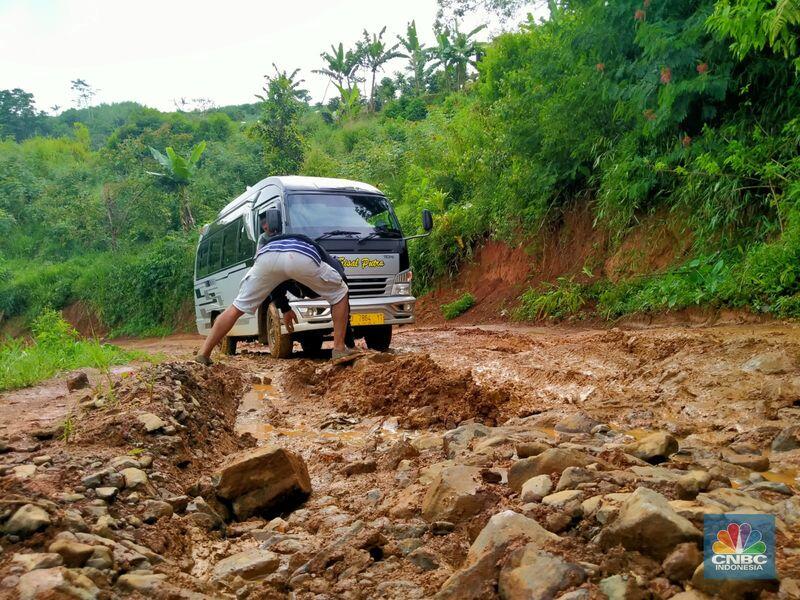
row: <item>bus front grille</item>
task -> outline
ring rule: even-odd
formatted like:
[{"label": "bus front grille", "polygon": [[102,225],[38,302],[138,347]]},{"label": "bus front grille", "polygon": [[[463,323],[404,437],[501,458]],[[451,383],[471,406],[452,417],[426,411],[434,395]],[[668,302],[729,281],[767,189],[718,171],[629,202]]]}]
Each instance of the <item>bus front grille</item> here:
[{"label": "bus front grille", "polygon": [[393,277],[348,277],[348,284],[350,297],[373,296],[387,295],[387,288],[392,285]]}]

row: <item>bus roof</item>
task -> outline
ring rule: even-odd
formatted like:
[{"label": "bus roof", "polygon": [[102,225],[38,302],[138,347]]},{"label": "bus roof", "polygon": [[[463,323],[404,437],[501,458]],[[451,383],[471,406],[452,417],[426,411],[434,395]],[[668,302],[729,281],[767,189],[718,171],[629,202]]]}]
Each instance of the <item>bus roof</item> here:
[{"label": "bus roof", "polygon": [[273,185],[285,192],[298,191],[343,191],[382,194],[377,188],[365,183],[346,179],[300,176],[274,176],[263,179],[253,186],[248,187],[246,191],[232,201],[219,212],[217,220],[240,207],[256,193],[269,185]]}]

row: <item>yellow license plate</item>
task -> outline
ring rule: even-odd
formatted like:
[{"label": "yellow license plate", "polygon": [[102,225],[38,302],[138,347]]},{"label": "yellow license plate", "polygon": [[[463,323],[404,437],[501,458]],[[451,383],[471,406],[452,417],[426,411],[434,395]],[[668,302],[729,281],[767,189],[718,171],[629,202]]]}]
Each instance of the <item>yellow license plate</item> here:
[{"label": "yellow license plate", "polygon": [[384,314],[380,313],[364,313],[360,314],[351,314],[350,319],[351,325],[355,326],[374,325],[380,325],[384,324]]}]

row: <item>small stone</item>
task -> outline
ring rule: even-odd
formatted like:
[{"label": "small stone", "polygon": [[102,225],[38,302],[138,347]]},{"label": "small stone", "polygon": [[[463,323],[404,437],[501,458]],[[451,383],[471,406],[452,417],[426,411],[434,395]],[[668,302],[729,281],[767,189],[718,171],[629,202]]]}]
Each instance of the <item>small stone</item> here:
[{"label": "small stone", "polygon": [[670,434],[666,432],[656,432],[624,447],[624,451],[634,456],[651,464],[658,464],[664,462],[679,450],[679,445],[676,439]]},{"label": "small stone", "polygon": [[554,429],[559,432],[568,433],[590,433],[595,426],[600,423],[585,413],[575,413],[565,417],[555,424]]},{"label": "small stone", "polygon": [[558,512],[552,513],[548,515],[545,521],[545,527],[547,530],[557,534],[566,530],[572,522],[573,518],[572,513],[577,511],[572,510],[570,511],[563,510]]},{"label": "small stone", "polygon": [[13,562],[19,565],[27,572],[39,569],[46,569],[61,566],[63,563],[63,559],[59,554],[53,553],[26,553],[28,554],[17,553],[12,558]]},{"label": "small stone", "polygon": [[522,442],[515,445],[515,449],[517,456],[521,459],[536,456],[549,449],[551,447],[544,442],[532,441]]},{"label": "small stone", "polygon": [[6,523],[3,528],[6,533],[23,537],[27,537],[51,524],[51,520],[47,511],[37,506],[30,504],[26,504],[18,509]]},{"label": "small stone", "polygon": [[25,574],[20,577],[17,589],[19,600],[38,600],[44,598],[76,598],[80,600],[91,600],[99,597],[100,591],[93,581],[78,571],[72,570],[61,566],[47,569],[38,569]]},{"label": "small stone", "polygon": [[101,570],[109,569],[113,567],[113,558],[111,550],[103,546],[95,546],[92,556],[86,562],[85,566]]},{"label": "small stone", "polygon": [[138,592],[142,594],[150,594],[157,591],[168,577],[164,574],[131,572],[121,575],[116,582],[116,587],[123,591],[130,592]]},{"label": "small stone", "polygon": [[397,542],[399,549],[404,557],[423,545],[423,540],[419,538],[415,538],[410,538],[401,539]]},{"label": "small stone", "polygon": [[703,560],[703,556],[697,545],[693,543],[684,543],[678,545],[666,558],[662,564],[664,570],[664,574],[673,582],[678,583],[691,579],[694,572],[697,567]]},{"label": "small stone", "polygon": [[144,512],[143,510],[142,518],[145,523],[154,523],[160,518],[173,516],[173,508],[171,504],[165,501],[153,500],[147,500],[144,504]]},{"label": "small stone", "polygon": [[777,452],[785,452],[800,448],[800,425],[793,425],[781,430],[773,440],[771,446],[772,451]]},{"label": "small stone", "polygon": [[549,475],[539,475],[526,481],[522,487],[521,494],[521,501],[527,503],[540,501],[552,491],[553,486],[552,481]]},{"label": "small stone", "polygon": [[24,464],[22,465],[18,465],[12,468],[12,472],[17,479],[24,480],[32,478],[35,474],[37,469],[36,465],[30,464]]},{"label": "small stone", "polygon": [[563,471],[556,487],[556,492],[564,490],[575,489],[580,483],[588,483],[594,481],[596,477],[596,472],[580,467],[568,467]]},{"label": "small stone", "polygon": [[375,472],[377,469],[377,465],[376,460],[367,460],[355,461],[348,464],[344,467],[343,472],[346,477],[358,474],[365,474]]},{"label": "small stone", "polygon": [[447,535],[455,530],[455,524],[451,522],[447,521],[435,521],[430,524],[430,530],[433,535]]},{"label": "small stone", "polygon": [[497,554],[506,548],[514,540],[526,540],[531,543],[541,545],[547,542],[555,542],[561,539],[545,529],[535,520],[510,510],[506,510],[491,517],[487,524],[481,531],[470,547],[465,563],[470,564],[478,561],[483,554]]},{"label": "small stone", "polygon": [[147,475],[143,470],[132,467],[121,470],[122,477],[124,477],[125,487],[127,489],[135,489],[146,485],[148,481]]},{"label": "small stone", "polygon": [[94,551],[93,546],[75,541],[71,541],[63,539],[57,539],[51,543],[48,549],[49,552],[59,554],[63,559],[65,565],[70,568],[76,568],[83,567]]},{"label": "small stone", "polygon": [[153,433],[165,428],[167,424],[157,415],[149,412],[147,412],[137,415],[138,422],[142,425],[146,432]]},{"label": "small stone", "polygon": [[118,493],[118,489],[114,487],[97,487],[95,491],[97,498],[101,499],[108,502],[113,502],[116,497]]},{"label": "small stone", "polygon": [[477,467],[461,466],[456,466],[443,469],[430,485],[422,504],[422,514],[424,518],[430,521],[444,520],[456,522],[473,516],[483,510],[490,503],[491,495],[484,490],[480,475],[481,469]]},{"label": "small stone", "polygon": [[501,570],[498,583],[500,595],[504,600],[552,600],[562,590],[579,585],[586,579],[586,572],[581,566],[566,562],[562,559],[544,551],[536,544],[530,544],[513,552]]},{"label": "small stone", "polygon": [[211,576],[212,580],[219,581],[240,577],[244,579],[253,579],[273,572],[280,566],[280,559],[278,555],[272,552],[256,548],[235,554],[220,561],[214,566]]},{"label": "small stone", "polygon": [[52,461],[52,457],[49,455],[41,455],[32,458],[32,461],[34,465],[39,466]]},{"label": "small stone", "polygon": [[419,548],[408,554],[408,560],[422,571],[432,571],[438,569],[444,561],[442,559],[440,555],[428,548]]},{"label": "small stone", "polygon": [[645,596],[632,575],[624,575],[618,574],[606,578],[600,581],[600,590],[606,596],[607,600],[641,600]]},{"label": "small stone", "polygon": [[558,448],[551,448],[536,456],[519,460],[514,463],[509,471],[508,479],[509,485],[514,491],[520,491],[524,482],[537,475],[555,473],[562,473],[567,467],[574,466],[585,467],[597,461],[581,451]]},{"label": "small stone", "polygon": [[754,471],[762,472],[769,470],[770,462],[767,456],[747,454],[737,454],[726,450],[722,455],[722,459],[726,462]]},{"label": "small stone", "polygon": [[501,483],[503,478],[503,474],[498,470],[485,468],[481,470],[481,477],[484,482],[492,484],[497,484]]},{"label": "small stone", "polygon": [[585,496],[583,491],[579,490],[564,490],[545,496],[542,500],[542,504],[556,508],[562,509],[568,506],[575,505],[579,506]]},{"label": "small stone", "polygon": [[66,384],[68,391],[72,392],[78,390],[83,389],[89,386],[89,380],[87,375],[85,372],[79,371],[79,372],[69,375],[66,380]]},{"label": "small stone", "polygon": [[112,472],[111,470],[105,469],[101,471],[96,471],[88,475],[84,476],[81,480],[81,484],[86,488],[92,489],[97,487],[101,485],[106,476]]},{"label": "small stone", "polygon": [[406,459],[412,459],[420,455],[420,451],[411,443],[405,439],[401,439],[391,446],[384,456],[389,469],[396,469],[400,462]]},{"label": "small stone", "polygon": [[109,464],[111,468],[115,469],[120,471],[127,468],[143,468],[139,461],[132,457],[127,455],[123,455],[115,457],[111,460]]}]

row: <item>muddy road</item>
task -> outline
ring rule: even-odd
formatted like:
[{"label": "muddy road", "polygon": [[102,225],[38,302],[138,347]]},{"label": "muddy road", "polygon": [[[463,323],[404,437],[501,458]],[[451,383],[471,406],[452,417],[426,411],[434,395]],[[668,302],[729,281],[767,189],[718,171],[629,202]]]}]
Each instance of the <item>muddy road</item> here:
[{"label": "muddy road", "polygon": [[[106,376],[87,370],[89,386],[68,393],[64,377],[0,397],[0,597],[463,598],[702,598],[800,598],[800,327],[782,324],[642,328],[420,327],[398,331],[390,354],[369,353],[344,366],[301,356],[277,362],[254,345],[208,369],[186,362],[201,339],[192,335],[124,343],[165,356],[159,366],[131,365]],[[728,512],[775,514],[778,581],[715,580],[703,577],[703,515]]]}]

